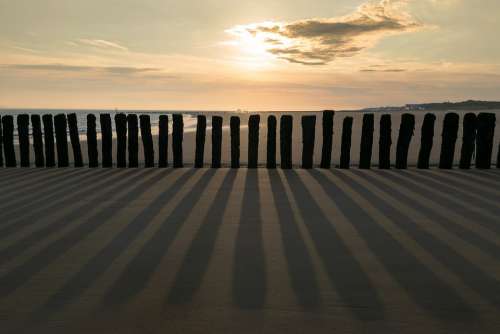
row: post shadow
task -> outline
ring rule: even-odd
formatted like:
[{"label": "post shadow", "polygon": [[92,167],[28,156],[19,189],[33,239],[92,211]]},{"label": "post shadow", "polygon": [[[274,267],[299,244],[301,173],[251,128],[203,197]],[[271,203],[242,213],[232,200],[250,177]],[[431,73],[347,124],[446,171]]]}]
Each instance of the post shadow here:
[{"label": "post shadow", "polygon": [[46,114],[42,116],[42,120],[44,129],[44,139],[45,149],[46,167],[51,168],[55,167],[55,148],[54,135],[53,116],[50,114]]},{"label": "post shadow", "polygon": [[[35,158],[35,165],[37,168],[41,168],[45,167],[45,163],[44,148],[42,128],[40,115],[36,114],[32,114],[31,117],[32,128],[33,138],[33,143]],[[0,157],[1,155],[1,125],[0,128]]]}]

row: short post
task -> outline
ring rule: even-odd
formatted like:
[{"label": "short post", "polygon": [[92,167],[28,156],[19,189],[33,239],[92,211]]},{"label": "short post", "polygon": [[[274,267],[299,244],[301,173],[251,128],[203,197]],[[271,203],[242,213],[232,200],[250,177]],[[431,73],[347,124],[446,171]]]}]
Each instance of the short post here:
[{"label": "short post", "polygon": [[31,117],[32,128],[33,138],[33,143],[35,158],[35,165],[37,168],[41,168],[45,166],[45,162],[43,142],[43,138],[41,120],[40,115],[36,114],[32,114]]},{"label": "short post", "polygon": [[127,114],[128,138],[128,168],[135,168],[139,167],[138,150],[138,118],[136,114]]},{"label": "short post", "polygon": [[159,159],[158,164],[159,168],[164,168],[168,167],[168,126],[169,128],[168,119],[168,115],[160,115],[159,120]]},{"label": "short post", "polygon": [[182,114],[173,114],[173,132],[172,136],[173,154],[173,168],[183,168],[183,150],[182,146],[183,140],[183,133],[184,127]]},{"label": "short post", "polygon": [[415,122],[415,116],[412,114],[403,114],[402,116],[397,145],[396,158],[396,169],[407,169],[408,163],[407,164],[409,147],[414,134]]},{"label": "short post", "polygon": [[99,166],[98,157],[97,139],[96,122],[96,117],[92,114],[87,114],[87,134],[88,156],[88,160],[89,168],[96,168]]},{"label": "short post", "polygon": [[364,114],[363,119],[362,134],[360,148],[360,154],[359,169],[371,169],[371,162],[373,142],[374,122],[374,114]]},{"label": "short post", "polygon": [[332,152],[333,146],[333,141],[334,111],[324,111],[322,120],[323,132],[323,136],[322,157],[320,167],[323,169],[331,169]]},{"label": "short post", "polygon": [[111,168],[113,164],[112,153],[112,127],[111,118],[110,114],[101,114],[100,117],[101,130],[102,142],[101,141],[102,147],[102,166],[105,168]]},{"label": "short post", "polygon": [[77,118],[76,113],[72,113],[67,116],[70,137],[74,158],[74,163],[75,167],[83,167],[83,162],[81,149],[79,137],[79,132]]},{"label": "short post", "polygon": [[391,169],[391,163],[390,159],[391,157],[392,135],[392,122],[390,114],[386,114],[381,116],[380,123],[379,149],[379,169]]},{"label": "short post", "polygon": [[115,123],[117,147],[117,168],[125,168],[127,165],[126,157],[127,147],[127,117],[124,113],[119,113],[115,115]]},{"label": "short post", "polygon": [[269,169],[275,169],[277,165],[276,162],[276,138],[277,120],[274,115],[269,115],[267,123],[267,160],[266,167]]},{"label": "short post", "polygon": [[150,117],[149,115],[140,115],[140,121],[141,135],[143,144],[144,154],[145,168],[152,168],[155,166],[154,159],[154,150],[151,130]]},{"label": "short post", "polygon": [[292,146],[293,124],[293,117],[289,115],[283,115],[280,120],[280,151],[281,169],[292,169]]},{"label": "short post", "polygon": [[431,151],[432,151],[434,135],[434,131],[436,116],[430,113],[427,113],[424,118],[423,124],[421,130],[421,144],[418,159],[418,163],[417,167],[420,169],[429,169],[429,164]]},{"label": "short post", "polygon": [[459,118],[458,114],[454,113],[449,113],[445,115],[443,126],[441,151],[439,167],[441,169],[452,169],[453,165],[455,150],[456,142],[458,134],[459,122]]},{"label": "short post", "polygon": [[46,167],[50,168],[55,167],[55,148],[54,135],[53,116],[49,114],[42,115],[42,119],[44,130],[44,139],[45,151]]},{"label": "short post", "polygon": [[492,160],[494,135],[496,123],[496,115],[492,113],[480,113],[477,118],[477,145],[476,164],[476,168],[481,169],[490,169]]},{"label": "short post", "polygon": [[222,144],[222,134],[223,118],[220,116],[213,116],[212,119],[212,163],[211,168],[221,168]]},{"label": "short post", "polygon": [[352,133],[353,117],[345,117],[343,121],[342,140],[341,144],[340,169],[350,169],[350,155],[351,147]]},{"label": "short post", "polygon": [[259,135],[260,115],[251,115],[249,119],[248,136],[248,168],[258,168],[258,157],[259,139]]},{"label": "short post", "polygon": [[10,168],[17,167],[17,163],[16,158],[14,147],[14,121],[13,116],[7,115],[2,117],[3,137],[3,142],[5,158],[5,163],[6,167]]},{"label": "short post", "polygon": [[195,168],[202,168],[204,164],[204,153],[206,134],[206,116],[202,115],[198,115],[197,118],[196,140],[195,155]]},{"label": "short post", "polygon": [[0,114],[0,167],[4,167],[3,152],[3,135],[2,122],[2,118]]},{"label": "short post", "polygon": [[68,167],[69,165],[68,151],[67,134],[67,120],[65,114],[59,114],[54,117],[54,122],[56,138],[57,153],[58,163],[58,167],[61,168]]},{"label": "short post", "polygon": [[462,143],[460,163],[459,168],[462,169],[470,169],[472,164],[472,158],[475,150],[476,136],[476,131],[477,127],[476,123],[477,119],[476,114],[472,113],[467,113],[464,118],[463,123],[463,138]]},{"label": "short post", "polygon": [[235,169],[240,168],[240,118],[237,116],[232,116],[230,119],[230,126],[231,148],[231,168]]},{"label": "short post", "polygon": [[17,115],[18,138],[19,142],[20,160],[20,167],[30,167],[30,151],[29,128],[29,115],[25,114]]},{"label": "short post", "polygon": [[316,116],[302,116],[302,137],[303,141],[302,160],[302,169],[309,169],[313,168],[313,160],[314,152],[315,136],[316,120]]}]

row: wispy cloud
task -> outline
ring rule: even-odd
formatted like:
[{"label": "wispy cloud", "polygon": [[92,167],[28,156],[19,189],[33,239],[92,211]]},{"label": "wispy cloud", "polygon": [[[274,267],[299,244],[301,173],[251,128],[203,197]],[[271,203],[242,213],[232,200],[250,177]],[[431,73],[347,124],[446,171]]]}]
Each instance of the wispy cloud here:
[{"label": "wispy cloud", "polygon": [[80,39],[75,42],[69,42],[71,43],[90,46],[98,48],[107,49],[111,49],[124,51],[128,51],[128,48],[119,44],[120,43],[105,40],[101,39]]},{"label": "wispy cloud", "polygon": [[142,74],[160,72],[160,68],[143,68],[137,67],[115,66],[82,66],[63,64],[8,64],[4,65],[0,65],[0,67],[11,69],[32,71],[65,72],[92,73],[103,73],[119,75],[127,75]]}]

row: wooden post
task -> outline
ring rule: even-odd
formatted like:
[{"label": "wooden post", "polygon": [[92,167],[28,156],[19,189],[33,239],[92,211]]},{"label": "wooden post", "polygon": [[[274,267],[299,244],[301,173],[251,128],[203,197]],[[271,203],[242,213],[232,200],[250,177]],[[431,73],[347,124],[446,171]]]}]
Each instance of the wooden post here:
[{"label": "wooden post", "polygon": [[475,150],[476,136],[476,131],[477,127],[476,122],[477,118],[474,113],[467,113],[464,118],[463,123],[463,138],[462,143],[460,163],[459,168],[462,169],[470,169],[472,164],[472,158]]},{"label": "wooden post", "polygon": [[499,147],[497,155],[497,162],[496,166],[499,170],[500,168],[500,144]]},{"label": "wooden post", "polygon": [[359,169],[371,169],[371,162],[373,142],[374,122],[374,114],[365,114],[363,118],[363,122],[361,142],[360,149],[360,154]]},{"label": "wooden post", "polygon": [[69,167],[68,149],[67,134],[67,120],[65,114],[59,114],[54,117],[54,122],[56,138],[57,153],[58,165],[59,168]]},{"label": "wooden post", "polygon": [[221,168],[222,143],[222,134],[223,118],[220,116],[213,116],[212,119],[212,163],[211,168]]},{"label": "wooden post", "polygon": [[408,152],[411,141],[414,134],[415,122],[415,116],[412,114],[403,114],[402,116],[397,145],[396,158],[396,169],[407,169]]},{"label": "wooden post", "polygon": [[96,117],[92,114],[87,114],[87,134],[88,156],[88,160],[89,168],[95,168],[99,166],[98,157],[97,139],[96,124]]},{"label": "wooden post", "polygon": [[4,167],[3,152],[3,136],[2,121],[2,117],[0,114],[0,167]]},{"label": "wooden post", "polygon": [[172,136],[173,154],[173,168],[183,168],[183,149],[182,145],[183,141],[183,133],[184,127],[182,114],[173,114],[173,132]]},{"label": "wooden post", "polygon": [[434,131],[436,116],[432,114],[427,113],[424,118],[424,119],[421,131],[421,143],[418,160],[418,169],[429,169],[429,164],[431,151],[432,151],[434,135]]},{"label": "wooden post", "polygon": [[159,120],[159,160],[158,165],[160,168],[164,168],[168,167],[168,126],[169,128],[168,119],[168,115],[160,115]]},{"label": "wooden post", "polygon": [[314,146],[315,140],[316,116],[302,116],[302,140],[303,144],[302,157],[302,169],[312,169],[313,167]]},{"label": "wooden post", "polygon": [[439,169],[452,169],[453,165],[455,151],[455,147],[458,134],[459,122],[459,118],[458,114],[454,113],[447,113],[445,117],[443,125],[442,140],[442,144],[441,151]]},{"label": "wooden post", "polygon": [[251,115],[249,119],[248,134],[248,168],[258,168],[258,157],[259,139],[259,135],[260,115]]},{"label": "wooden post", "polygon": [[128,168],[135,168],[139,167],[138,156],[138,118],[136,114],[127,114],[128,136]]},{"label": "wooden post", "polygon": [[391,163],[390,159],[391,157],[392,135],[392,123],[390,114],[386,114],[381,116],[380,123],[379,149],[379,169],[391,169]]},{"label": "wooden post", "polygon": [[19,142],[20,162],[20,167],[30,167],[30,151],[29,128],[29,115],[25,114],[17,115],[18,138]]},{"label": "wooden post", "polygon": [[232,116],[230,119],[230,125],[231,147],[231,168],[235,169],[240,168],[240,118],[237,116]]},{"label": "wooden post", "polygon": [[42,116],[42,120],[44,128],[44,137],[45,151],[46,167],[50,168],[55,167],[55,151],[54,136],[53,115],[47,114]]},{"label": "wooden post", "polygon": [[70,138],[73,151],[74,159],[74,163],[75,167],[83,167],[83,162],[81,149],[79,137],[79,132],[77,118],[76,113],[72,113],[67,115]]},{"label": "wooden post", "polygon": [[106,168],[110,168],[113,166],[112,151],[112,127],[111,118],[110,114],[101,114],[100,117],[102,143],[102,167]]},{"label": "wooden post", "polygon": [[35,165],[37,168],[41,168],[45,166],[45,160],[44,153],[42,128],[40,115],[36,114],[31,114],[31,118],[33,137],[33,142],[35,158]]},{"label": "wooden post", "polygon": [[115,123],[117,147],[117,168],[125,168],[127,165],[126,152],[127,154],[127,117],[124,113],[119,113],[115,115]]},{"label": "wooden post", "polygon": [[353,117],[345,117],[343,121],[342,141],[341,144],[340,169],[350,169],[350,155],[351,147],[352,133]]},{"label": "wooden post", "polygon": [[7,115],[2,117],[3,135],[3,142],[5,158],[5,164],[7,168],[17,167],[17,163],[16,158],[14,146],[14,121],[13,116]]},{"label": "wooden post", "polygon": [[293,124],[293,117],[289,115],[283,115],[280,120],[280,151],[281,169],[291,169],[293,160],[292,159],[292,146]]},{"label": "wooden post", "polygon": [[269,169],[276,169],[277,164],[276,163],[276,139],[277,119],[273,114],[268,117],[267,128],[267,160],[266,167]]},{"label": "wooden post", "polygon": [[154,154],[154,150],[151,130],[150,117],[149,115],[140,115],[140,119],[141,135],[143,144],[144,154],[145,168],[153,168],[155,165]]},{"label": "wooden post", "polygon": [[323,132],[323,136],[322,157],[320,167],[323,169],[331,169],[332,152],[333,146],[333,141],[334,111],[324,111],[322,120]]},{"label": "wooden post", "polygon": [[195,153],[195,168],[202,168],[204,164],[204,151],[206,135],[206,116],[202,115],[198,115],[197,118],[196,142]]},{"label": "wooden post", "polygon": [[496,122],[496,115],[492,113],[480,113],[477,118],[477,143],[476,164],[476,168],[481,169],[490,169],[492,160],[493,144]]}]

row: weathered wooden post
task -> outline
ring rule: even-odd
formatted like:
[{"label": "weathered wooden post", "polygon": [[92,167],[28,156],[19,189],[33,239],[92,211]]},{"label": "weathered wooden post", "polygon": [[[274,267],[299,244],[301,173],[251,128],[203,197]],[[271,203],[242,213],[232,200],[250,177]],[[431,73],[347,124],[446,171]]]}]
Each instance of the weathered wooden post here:
[{"label": "weathered wooden post", "polygon": [[50,168],[55,167],[55,148],[54,135],[53,116],[49,114],[42,115],[42,119],[44,130],[44,139],[45,151],[46,167]]},{"label": "weathered wooden post", "polygon": [[67,116],[70,137],[74,158],[74,163],[75,167],[83,167],[83,161],[80,143],[79,137],[79,133],[77,117],[75,113],[72,113]]},{"label": "weathered wooden post", "polygon": [[222,144],[222,134],[223,118],[220,116],[213,116],[212,119],[212,163],[211,168],[221,168]]},{"label": "weathered wooden post", "polygon": [[323,128],[323,137],[322,156],[321,161],[320,168],[325,169],[331,169],[332,152],[333,146],[333,141],[334,111],[328,110],[323,112],[322,124]]},{"label": "weathered wooden post", "polygon": [[359,169],[371,169],[371,162],[373,142],[374,122],[374,114],[364,114],[363,119],[362,134],[360,148],[360,154]]},{"label": "weathered wooden post", "polygon": [[497,155],[497,162],[496,167],[499,168],[500,168],[500,146],[499,144],[499,149]]},{"label": "weathered wooden post", "polygon": [[292,169],[292,146],[293,124],[293,117],[289,115],[282,115],[280,121],[280,151],[281,169]]},{"label": "weathered wooden post", "polygon": [[182,114],[173,114],[173,132],[172,136],[173,154],[173,168],[183,168],[183,150],[182,146],[183,138],[183,133],[184,127]]},{"label": "weathered wooden post", "polygon": [[496,115],[492,113],[480,113],[477,118],[477,143],[476,164],[476,168],[481,169],[490,169],[492,160],[494,135],[496,123]]},{"label": "weathered wooden post", "polygon": [[441,151],[439,167],[441,169],[452,169],[453,165],[455,151],[455,147],[458,134],[459,122],[459,118],[458,114],[454,113],[449,113],[445,115],[443,126]]},{"label": "weathered wooden post", "polygon": [[102,142],[101,141],[102,147],[102,167],[109,168],[113,166],[112,155],[112,127],[111,118],[110,114],[101,114],[100,117],[101,130]]},{"label": "weathered wooden post", "polygon": [[2,121],[2,117],[0,114],[0,167],[4,167],[3,152],[3,136]]},{"label": "weathered wooden post", "polygon": [[430,113],[427,113],[424,118],[421,130],[421,144],[418,159],[418,163],[417,167],[420,169],[429,169],[429,165],[430,157],[433,145],[434,131],[436,116]]},{"label": "weathered wooden post", "polygon": [[117,168],[125,168],[127,165],[126,155],[127,149],[127,117],[124,113],[119,113],[115,115],[115,123],[117,147]]},{"label": "weathered wooden post", "polygon": [[403,114],[402,116],[397,145],[396,158],[396,169],[407,169],[408,163],[407,164],[409,147],[414,134],[415,122],[415,116],[412,114]]},{"label": "weathered wooden post", "polygon": [[380,123],[379,149],[379,169],[391,169],[391,163],[390,159],[391,157],[392,135],[392,122],[390,114],[386,114],[381,116]]},{"label": "weathered wooden post", "polygon": [[302,136],[303,140],[302,161],[302,169],[309,169],[313,168],[313,160],[314,152],[315,136],[316,120],[316,116],[302,116]]},{"label": "weathered wooden post", "polygon": [[139,167],[138,150],[139,146],[138,141],[138,118],[136,114],[127,114],[128,138],[128,168],[135,168]]},{"label": "weathered wooden post", "polygon": [[33,143],[35,158],[35,165],[38,169],[45,166],[45,162],[43,142],[43,138],[41,120],[40,115],[36,114],[32,114],[31,117],[32,128],[33,138]]},{"label": "weathered wooden post", "polygon": [[269,115],[267,123],[267,160],[266,167],[269,169],[275,169],[277,165],[276,162],[276,138],[277,120],[274,115]]},{"label": "weathered wooden post", "polygon": [[341,146],[341,150],[340,163],[339,167],[342,169],[350,169],[350,156],[352,136],[352,132],[353,118],[351,117],[345,117],[343,121],[342,139]]},{"label": "weathered wooden post", "polygon": [[195,155],[195,168],[202,168],[204,164],[204,152],[206,133],[206,116],[202,115],[198,115],[197,118],[196,140]]},{"label": "weathered wooden post", "polygon": [[87,134],[88,156],[88,160],[89,168],[96,168],[99,166],[98,155],[97,139],[96,122],[96,117],[92,114],[87,114]]},{"label": "weathered wooden post", "polygon": [[3,135],[3,142],[5,158],[5,165],[9,168],[16,167],[17,165],[16,157],[14,147],[14,121],[13,116],[7,115],[2,117]]},{"label": "weathered wooden post", "polygon": [[17,115],[18,140],[19,140],[20,164],[21,167],[30,167],[30,151],[29,128],[29,115],[25,114]]},{"label": "weathered wooden post", "polygon": [[260,115],[251,115],[249,119],[248,128],[249,132],[248,133],[248,168],[258,168],[258,157],[259,139],[259,135]]},{"label": "weathered wooden post", "polygon": [[159,118],[159,160],[158,165],[160,168],[164,168],[168,167],[168,126],[169,128],[168,119],[168,115],[161,115]]},{"label": "weathered wooden post", "polygon": [[145,168],[153,168],[155,165],[153,140],[151,131],[150,116],[148,115],[140,115],[140,121],[141,135],[143,144],[144,154]]},{"label": "weathered wooden post", "polygon": [[235,169],[240,168],[240,118],[237,116],[232,116],[230,119],[230,126],[231,148],[231,168]]},{"label": "weathered wooden post", "polygon": [[59,168],[69,167],[68,147],[67,136],[67,120],[65,114],[59,114],[54,117],[54,122],[56,138],[58,165]]},{"label": "weathered wooden post", "polygon": [[467,113],[464,118],[463,123],[463,138],[462,143],[460,163],[459,168],[462,169],[470,169],[472,164],[472,158],[475,150],[476,136],[476,131],[477,127],[476,122],[477,118],[474,113]]}]

